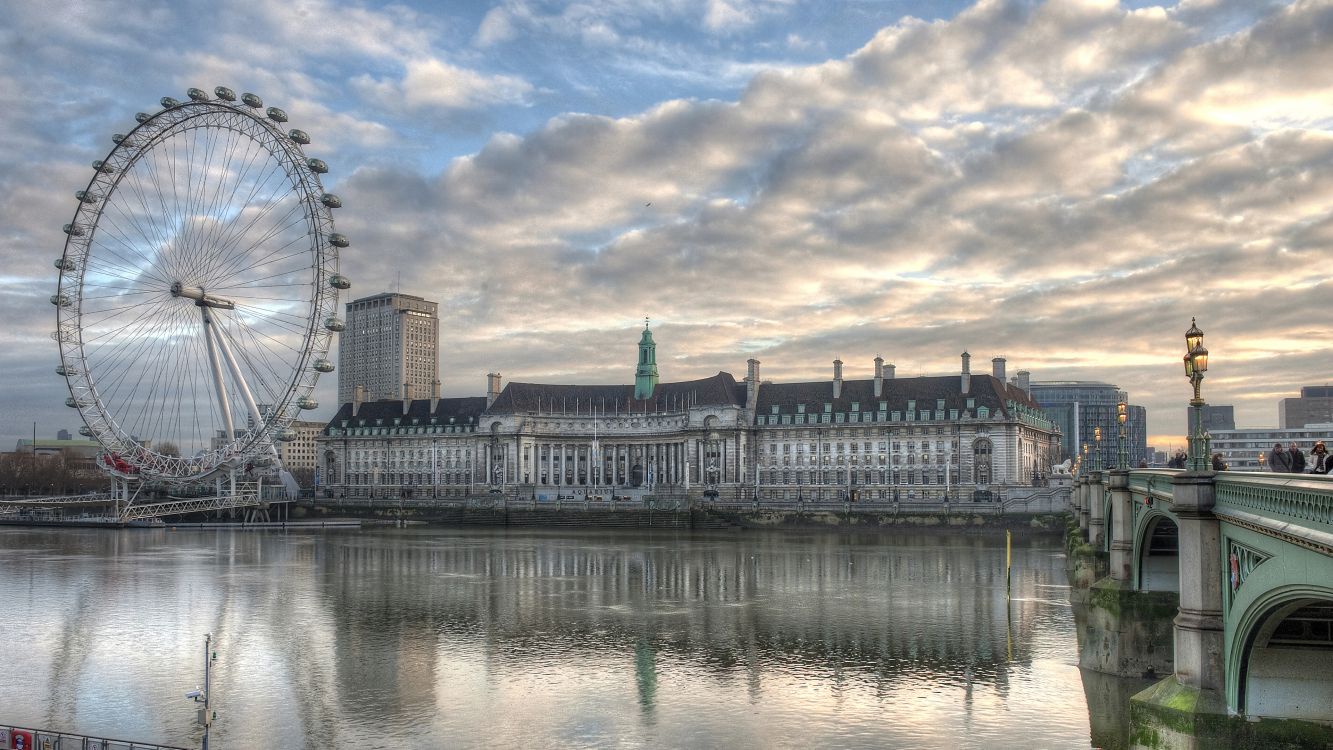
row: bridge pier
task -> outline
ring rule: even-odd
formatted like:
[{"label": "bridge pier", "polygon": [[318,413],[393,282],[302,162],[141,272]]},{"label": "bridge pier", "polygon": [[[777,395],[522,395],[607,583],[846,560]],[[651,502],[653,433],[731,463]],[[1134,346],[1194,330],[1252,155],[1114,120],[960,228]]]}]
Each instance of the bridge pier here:
[{"label": "bridge pier", "polygon": [[1089,507],[1088,540],[1098,552],[1106,551],[1105,524],[1105,474],[1101,471],[1093,471],[1089,478]]},{"label": "bridge pier", "polygon": [[1132,586],[1132,564],[1134,544],[1133,536],[1134,524],[1132,496],[1129,490],[1129,472],[1125,470],[1110,471],[1109,483],[1111,499],[1110,531],[1110,577],[1122,584]]}]

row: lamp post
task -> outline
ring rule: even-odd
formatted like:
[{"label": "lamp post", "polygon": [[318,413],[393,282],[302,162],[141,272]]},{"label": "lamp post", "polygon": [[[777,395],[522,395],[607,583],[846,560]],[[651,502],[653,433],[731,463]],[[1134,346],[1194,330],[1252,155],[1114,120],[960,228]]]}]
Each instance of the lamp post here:
[{"label": "lamp post", "polygon": [[1206,471],[1209,467],[1209,451],[1208,438],[1204,433],[1202,419],[1202,408],[1205,402],[1201,397],[1201,383],[1208,368],[1208,351],[1202,344],[1204,334],[1197,326],[1196,320],[1192,318],[1191,326],[1185,334],[1187,351],[1183,359],[1186,374],[1193,387],[1193,398],[1189,401],[1193,414],[1193,425],[1188,439],[1189,445],[1189,463],[1188,467],[1190,471]]},{"label": "lamp post", "polygon": [[1128,458],[1125,444],[1127,416],[1127,405],[1125,401],[1121,401],[1117,403],[1117,418],[1119,426],[1117,462],[1117,469],[1123,471],[1128,469]]},{"label": "lamp post", "polygon": [[1102,431],[1100,426],[1094,426],[1094,442],[1093,465],[1092,470],[1099,472],[1102,470],[1101,448]]},{"label": "lamp post", "polygon": [[1091,471],[1091,466],[1088,461],[1089,449],[1088,442],[1083,442],[1082,446],[1080,466],[1088,466]]}]

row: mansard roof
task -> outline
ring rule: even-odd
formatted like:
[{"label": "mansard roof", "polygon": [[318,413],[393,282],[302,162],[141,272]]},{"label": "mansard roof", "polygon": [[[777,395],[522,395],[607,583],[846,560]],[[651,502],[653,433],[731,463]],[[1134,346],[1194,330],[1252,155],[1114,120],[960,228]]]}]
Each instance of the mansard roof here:
[{"label": "mansard roof", "polygon": [[731,373],[721,372],[709,377],[690,381],[658,383],[649,399],[634,400],[635,385],[570,385],[509,382],[487,411],[492,414],[559,411],[587,413],[590,408],[600,412],[674,410],[692,405],[719,405],[744,406],[744,385],[738,385]]},{"label": "mansard roof", "polygon": [[434,411],[431,410],[431,400],[427,399],[409,401],[407,413],[403,414],[403,400],[382,400],[362,403],[355,417],[352,416],[353,403],[344,403],[326,427],[341,428],[345,419],[349,426],[375,426],[379,419],[384,426],[391,426],[395,418],[401,419],[403,424],[411,425],[414,418],[421,425],[428,425],[433,417],[437,424],[449,424],[452,418],[456,424],[475,423],[485,410],[486,397],[444,398],[438,399]]},{"label": "mansard roof", "polygon": [[1041,408],[1024,390],[989,375],[973,374],[969,393],[963,394],[960,375],[883,379],[882,396],[874,397],[874,380],[843,380],[840,398],[833,399],[833,382],[829,380],[797,383],[764,383],[760,386],[756,414],[771,414],[774,406],[779,406],[779,413],[796,413],[798,405],[803,405],[806,413],[822,413],[826,404],[832,404],[833,412],[849,412],[854,401],[862,412],[877,410],[879,401],[886,401],[888,411],[906,411],[908,400],[915,401],[918,409],[935,409],[938,401],[943,400],[945,409],[965,410],[967,399],[972,398],[977,406],[1009,416],[1006,402],[1011,400],[1034,409]]}]

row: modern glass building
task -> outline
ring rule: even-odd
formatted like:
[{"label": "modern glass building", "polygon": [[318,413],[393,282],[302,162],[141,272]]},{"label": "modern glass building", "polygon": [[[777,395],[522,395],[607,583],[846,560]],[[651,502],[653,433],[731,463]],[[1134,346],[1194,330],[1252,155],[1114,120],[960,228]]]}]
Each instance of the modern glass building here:
[{"label": "modern glass building", "polygon": [[[1081,454],[1083,443],[1088,445],[1090,454],[1098,449],[1094,428],[1101,427],[1100,457],[1104,469],[1116,466],[1119,430],[1117,404],[1128,396],[1114,384],[1091,381],[1035,381],[1030,384],[1031,396],[1062,431],[1061,445],[1066,457],[1071,458]],[[1127,409],[1126,444],[1129,465],[1133,467],[1149,459],[1146,440],[1146,408],[1130,404]]]}]

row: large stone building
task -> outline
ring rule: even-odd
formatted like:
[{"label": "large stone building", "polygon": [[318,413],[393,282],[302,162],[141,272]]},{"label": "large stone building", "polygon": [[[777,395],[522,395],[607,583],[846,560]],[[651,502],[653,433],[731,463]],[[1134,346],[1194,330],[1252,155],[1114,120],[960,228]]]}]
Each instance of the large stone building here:
[{"label": "large stone building", "polygon": [[[1127,400],[1127,394],[1112,384],[1090,381],[1031,381],[1030,393],[1045,412],[1058,426],[1062,434],[1062,454],[1069,459],[1081,455],[1083,445],[1087,444],[1090,456],[1100,448],[1101,465],[1107,469],[1116,467],[1119,430],[1117,403]],[[1143,406],[1127,404],[1126,437],[1127,461],[1132,468],[1151,459],[1147,445],[1146,410]],[[1101,427],[1101,443],[1096,442],[1096,427]]]},{"label": "large stone building", "polygon": [[386,399],[427,399],[439,394],[438,357],[439,324],[436,304],[415,296],[395,293],[384,293],[346,303],[345,329],[339,335],[338,397],[340,403],[349,403],[356,399],[371,401]]},{"label": "large stone building", "polygon": [[746,379],[739,382],[727,372],[691,381],[657,382],[655,344],[646,327],[639,345],[635,385],[561,385],[512,382],[502,387],[500,374],[489,374],[486,397],[381,400],[344,402],[319,439],[326,493],[340,497],[459,496],[491,490],[539,499],[685,494],[762,500],[841,499],[931,501],[980,499],[1011,485],[1029,485],[1046,475],[1058,450],[1059,433],[1026,391],[996,375],[972,375],[966,353],[958,375],[896,379],[893,365],[876,358],[874,378],[844,380],[841,361],[835,361],[830,380],[781,384],[761,381],[758,360],[750,360]]}]

